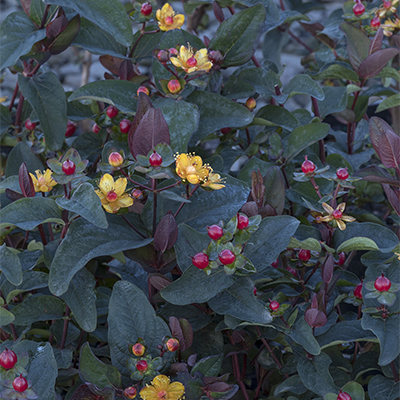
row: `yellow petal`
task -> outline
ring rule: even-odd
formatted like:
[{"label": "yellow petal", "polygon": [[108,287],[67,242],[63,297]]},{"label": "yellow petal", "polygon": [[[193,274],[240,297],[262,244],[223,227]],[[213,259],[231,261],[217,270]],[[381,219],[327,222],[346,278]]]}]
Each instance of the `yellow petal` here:
[{"label": "yellow petal", "polygon": [[159,8],[156,13],[156,17],[159,22],[161,19],[161,11]]},{"label": "yellow petal", "polygon": [[177,68],[182,68],[182,62],[176,57],[171,57],[170,60],[174,66],[179,67]]},{"label": "yellow petal", "polygon": [[327,215],[329,216],[321,217],[320,220],[322,222],[328,222],[333,220],[334,219],[332,215]]},{"label": "yellow petal", "polygon": [[199,67],[198,68],[199,70],[208,71],[212,68],[213,64],[211,62],[207,62],[203,64]]},{"label": "yellow petal", "polygon": [[165,375],[158,375],[153,379],[152,384],[158,391],[168,389],[168,387],[170,383],[170,379]]},{"label": "yellow petal", "polygon": [[180,49],[180,53],[179,56],[181,60],[182,60],[185,64],[188,59],[188,58],[192,57],[192,53],[184,46],[182,45]]},{"label": "yellow petal", "polygon": [[151,386],[147,385],[147,386],[143,388],[140,392],[140,395],[143,400],[158,400],[157,391],[153,386]]},{"label": "yellow petal", "polygon": [[199,177],[196,175],[187,175],[186,178],[188,182],[189,180],[189,183],[194,184],[198,184],[200,181]]},{"label": "yellow petal", "polygon": [[99,184],[100,190],[104,193],[102,194],[107,195],[107,193],[113,190],[114,190],[114,181],[113,177],[109,174],[105,174],[101,179]]},{"label": "yellow petal", "polygon": [[185,18],[183,14],[178,14],[174,16],[174,22],[172,26],[173,26],[173,29],[178,29],[184,24]]},{"label": "yellow petal", "polygon": [[122,196],[126,188],[127,184],[127,179],[122,177],[118,179],[117,180],[114,185],[114,190],[118,197]]},{"label": "yellow petal", "polygon": [[343,215],[341,219],[346,222],[354,222],[356,219],[353,217],[345,215]]},{"label": "yellow petal", "polygon": [[342,212],[345,210],[346,205],[347,204],[343,202],[339,204],[337,208],[339,210]]},{"label": "yellow petal", "polygon": [[341,231],[342,229],[342,231],[346,229],[346,227],[345,223],[341,220],[338,220],[336,221],[338,226]]},{"label": "yellow petal", "polygon": [[193,156],[191,159],[191,164],[195,166],[197,170],[199,170],[201,169],[203,165],[203,161],[201,157],[199,156]]},{"label": "yellow petal", "polygon": [[104,208],[106,212],[110,213],[114,213],[114,211],[113,206],[112,208],[108,202],[107,204],[103,204],[103,208]]},{"label": "yellow petal", "polygon": [[184,170],[185,169],[191,164],[191,160],[189,158],[187,154],[183,153],[179,155],[176,161],[177,166],[180,170]]},{"label": "yellow petal", "polygon": [[184,393],[185,392],[185,388],[183,384],[179,382],[174,382],[170,384],[167,390],[168,394],[168,399],[175,400],[180,399]]},{"label": "yellow petal", "polygon": [[322,203],[322,206],[327,213],[332,214],[334,210],[331,206],[326,203]]},{"label": "yellow petal", "polygon": [[31,177],[34,185],[38,185],[38,182],[35,176],[31,173],[28,174],[31,176]]},{"label": "yellow petal", "polygon": [[170,3],[165,3],[161,10],[161,13],[164,18],[167,16],[172,16],[174,13],[173,8],[168,4]]},{"label": "yellow petal", "polygon": [[130,207],[133,203],[134,202],[132,198],[127,195],[123,197],[117,199],[117,203],[120,208]]}]

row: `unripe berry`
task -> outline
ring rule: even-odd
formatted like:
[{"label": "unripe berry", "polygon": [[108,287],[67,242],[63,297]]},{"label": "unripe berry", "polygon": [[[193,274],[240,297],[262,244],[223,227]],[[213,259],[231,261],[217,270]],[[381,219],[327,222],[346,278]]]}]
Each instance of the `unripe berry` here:
[{"label": "unripe berry", "polygon": [[165,63],[169,61],[169,59],[170,55],[168,51],[164,50],[160,50],[157,54],[157,57],[160,62]]},{"label": "unripe berry", "polygon": [[144,345],[138,342],[132,346],[132,353],[136,356],[140,357],[145,353],[145,349],[146,350]]},{"label": "unripe berry", "polygon": [[175,338],[171,338],[166,342],[166,346],[167,348],[170,352],[174,352],[178,350],[180,346],[179,341]]},{"label": "unripe berry", "polygon": [[27,119],[25,123],[25,127],[26,129],[31,131],[35,129],[37,124],[30,121],[32,120],[28,119]]},{"label": "unripe berry", "polygon": [[357,2],[353,7],[353,14],[354,12],[355,16],[359,16],[363,14],[365,11],[365,7],[361,2]]},{"label": "unripe berry", "polygon": [[112,152],[109,156],[108,161],[111,166],[116,167],[120,167],[124,161],[124,160],[121,154],[117,152]]},{"label": "unripe berry", "polygon": [[224,57],[221,52],[222,51],[216,50],[218,51],[210,51],[208,56],[210,61],[214,64],[218,64],[216,65],[222,64]]},{"label": "unripe berry", "polygon": [[137,391],[135,387],[132,386],[127,388],[124,391],[124,395],[129,399],[134,399],[136,397],[137,393]]},{"label": "unripe berry", "polygon": [[257,104],[256,105],[256,100],[253,98],[251,97],[246,100],[245,106],[251,111],[255,109]]},{"label": "unripe berry", "polygon": [[275,311],[279,309],[280,305],[280,303],[276,301],[271,301],[269,307],[272,311]]},{"label": "unripe berry", "polygon": [[192,262],[194,266],[200,269],[203,269],[207,267],[209,263],[209,258],[207,254],[203,253],[198,253],[193,257],[192,258]]},{"label": "unripe berry", "polygon": [[113,118],[117,116],[119,112],[117,108],[114,106],[110,106],[108,107],[106,112],[108,117],[112,119]]},{"label": "unripe berry", "polygon": [[355,287],[354,292],[354,296],[359,299],[362,299],[363,298],[362,293],[362,289],[363,285],[364,284],[360,283]]},{"label": "unripe berry", "polygon": [[92,131],[97,134],[99,133],[100,129],[100,127],[95,123],[92,128]]},{"label": "unripe berry", "polygon": [[173,17],[169,16],[164,19],[164,23],[167,25],[171,25],[175,22],[174,21]]},{"label": "unripe berry", "polygon": [[120,123],[119,124],[120,129],[122,133],[127,134],[129,131],[132,124],[132,122],[130,120],[126,119],[122,119]]},{"label": "unripe berry", "polygon": [[143,372],[147,370],[148,366],[147,362],[144,360],[139,360],[136,365],[136,369],[141,372]]},{"label": "unripe berry", "polygon": [[374,17],[373,19],[372,17],[370,24],[371,28],[376,29],[378,29],[381,24],[379,17]]},{"label": "unripe berry", "polygon": [[181,91],[181,85],[179,81],[175,79],[173,79],[169,81],[167,85],[169,91],[173,94],[175,94]]},{"label": "unripe berry", "polygon": [[243,214],[237,214],[237,228],[240,230],[246,229],[247,228],[249,224],[249,220],[247,216]]},{"label": "unripe berry", "polygon": [[24,392],[28,387],[28,383],[26,379],[21,374],[20,376],[15,378],[13,381],[13,388],[18,392]]},{"label": "unripe berry", "polygon": [[312,161],[308,160],[308,156],[305,156],[305,161],[302,163],[301,168],[302,172],[306,174],[314,172],[316,168],[315,164]]},{"label": "unripe berry", "polygon": [[302,261],[306,262],[310,260],[311,256],[311,254],[310,250],[302,249],[301,249],[298,254],[298,258]]},{"label": "unripe berry", "polygon": [[144,195],[142,191],[141,190],[136,188],[131,191],[131,196],[133,199],[142,200],[144,199]]},{"label": "unripe berry", "polygon": [[195,57],[191,57],[187,60],[187,64],[191,69],[191,67],[195,67],[197,65],[197,61]]},{"label": "unripe berry", "polygon": [[14,351],[6,349],[0,354],[0,366],[7,370],[13,368],[17,362],[17,357]]},{"label": "unripe berry", "polygon": [[388,278],[384,276],[384,273],[382,273],[382,275],[376,279],[376,280],[374,284],[375,289],[379,291],[380,292],[387,291],[389,290],[391,286],[391,282]]},{"label": "unripe berry", "polygon": [[147,16],[151,14],[152,12],[152,7],[150,3],[144,3],[143,5],[142,3],[141,9],[141,13],[145,16]]},{"label": "unripe berry", "polygon": [[157,167],[161,165],[163,161],[163,160],[160,154],[154,151],[150,156],[149,158],[149,162],[151,166]]},{"label": "unripe berry", "polygon": [[336,172],[337,178],[342,180],[346,180],[349,176],[349,174],[347,170],[347,167],[343,168],[339,168]]},{"label": "unripe berry", "polygon": [[337,400],[352,400],[352,398],[348,393],[340,391],[340,393],[338,395]]},{"label": "unripe berry", "polygon": [[224,235],[224,231],[223,230],[220,226],[216,225],[211,225],[213,226],[207,227],[208,232],[207,232],[209,237],[213,240],[218,240]]},{"label": "unripe berry", "polygon": [[67,160],[63,162],[62,167],[62,171],[67,175],[72,175],[75,173],[76,167],[75,163],[72,161],[68,159]]},{"label": "unripe berry", "polygon": [[228,134],[232,132],[232,129],[228,127],[224,127],[226,128],[222,128],[220,131],[221,133],[225,135],[226,134]]},{"label": "unripe berry", "polygon": [[150,92],[148,88],[144,86],[140,86],[137,91],[137,96],[139,96],[139,93],[142,92],[149,96],[150,94]]},{"label": "unripe berry", "polygon": [[337,209],[333,211],[332,215],[334,218],[338,220],[342,218],[343,214],[340,210]]},{"label": "unripe berry", "polygon": [[344,252],[341,252],[339,255],[338,265],[340,266],[344,264],[346,260],[346,256]]},{"label": "unripe berry", "polygon": [[76,130],[76,126],[73,122],[69,121],[67,123],[66,133],[65,131],[65,137],[70,137],[74,134]]},{"label": "unripe berry", "polygon": [[235,261],[236,257],[234,253],[230,250],[228,249],[226,249],[222,251],[221,252],[218,256],[220,262],[224,265],[232,264]]}]

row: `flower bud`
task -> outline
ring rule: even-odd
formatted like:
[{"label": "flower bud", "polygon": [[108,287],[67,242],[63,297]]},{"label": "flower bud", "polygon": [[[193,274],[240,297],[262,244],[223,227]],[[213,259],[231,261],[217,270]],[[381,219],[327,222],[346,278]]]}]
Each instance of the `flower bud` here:
[{"label": "flower bud", "polygon": [[246,100],[245,106],[251,111],[255,109],[257,104],[256,105],[256,100],[253,98],[251,97]]},{"label": "flower bud", "polygon": [[139,96],[139,93],[142,92],[149,96],[150,94],[150,92],[148,88],[144,86],[140,86],[137,91],[137,96]]},{"label": "flower bud", "polygon": [[136,365],[137,370],[141,372],[145,372],[148,368],[148,364],[147,361],[143,360],[139,360]]},{"label": "flower bud", "polygon": [[175,338],[171,338],[166,342],[166,346],[167,348],[170,352],[174,352],[178,350],[180,346],[179,341]]},{"label": "flower bud", "polygon": [[132,353],[136,356],[140,357],[141,356],[145,353],[145,349],[146,350],[144,345],[138,342],[132,346]]},{"label": "flower bud", "polygon": [[122,164],[124,160],[121,154],[117,152],[112,152],[109,156],[108,161],[111,166],[116,167],[120,167]]},{"label": "flower bud", "polygon": [[221,52],[222,51],[217,50],[217,51],[212,50],[214,51],[210,51],[208,55],[209,59],[213,64],[218,65],[222,64],[224,57]]},{"label": "flower bud", "polygon": [[169,52],[165,50],[161,50],[157,53],[157,57],[158,59],[161,63],[165,63],[169,61],[169,59],[171,52]]},{"label": "flower bud", "polygon": [[169,81],[167,85],[169,91],[173,94],[175,94],[181,91],[181,85],[179,81],[175,79],[173,79]]},{"label": "flower bud", "polygon": [[127,388],[124,391],[124,395],[129,399],[134,399],[136,397],[137,393],[137,391],[135,387],[132,386]]},{"label": "flower bud", "polygon": [[178,51],[176,48],[170,48],[169,51],[170,56],[174,56],[178,55],[179,52]]},{"label": "flower bud", "polygon": [[139,200],[143,200],[144,196],[143,192],[139,189],[138,188],[134,188],[131,192],[131,197],[134,199]]}]

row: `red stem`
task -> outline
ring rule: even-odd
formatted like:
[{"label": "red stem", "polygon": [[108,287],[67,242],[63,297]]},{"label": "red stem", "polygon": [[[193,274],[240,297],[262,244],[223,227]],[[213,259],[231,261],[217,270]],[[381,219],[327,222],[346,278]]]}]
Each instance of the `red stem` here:
[{"label": "red stem", "polygon": [[18,82],[17,82],[15,87],[11,101],[9,107],[9,111],[11,111],[14,104],[15,99],[18,93],[19,87]]},{"label": "red stem", "polygon": [[313,52],[313,49],[312,49],[299,38],[295,35],[289,30],[288,29],[288,34],[295,40],[305,48],[311,53]]},{"label": "red stem", "polygon": [[60,345],[60,350],[62,350],[64,348],[67,336],[68,330],[69,316],[70,312],[70,308],[66,304],[66,309],[64,317],[65,318],[64,321],[62,337]]}]

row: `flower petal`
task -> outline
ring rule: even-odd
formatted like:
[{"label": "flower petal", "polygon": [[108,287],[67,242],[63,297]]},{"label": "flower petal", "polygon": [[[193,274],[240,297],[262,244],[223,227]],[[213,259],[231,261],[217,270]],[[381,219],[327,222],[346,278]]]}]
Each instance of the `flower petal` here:
[{"label": "flower petal", "polygon": [[119,210],[114,211],[114,208],[109,204],[111,203],[106,203],[108,204],[102,204],[104,209],[109,213],[113,213]]},{"label": "flower petal", "polygon": [[176,57],[171,57],[170,60],[174,66],[179,67],[177,68],[182,68],[182,62]]},{"label": "flower petal", "polygon": [[163,390],[167,390],[170,383],[170,379],[165,375],[158,375],[153,379],[152,384],[157,390],[158,391]]},{"label": "flower petal", "polygon": [[183,384],[179,382],[174,382],[170,384],[167,390],[168,396],[168,400],[177,400],[181,398],[185,392],[185,388]]},{"label": "flower petal", "polygon": [[123,197],[117,199],[118,206],[121,208],[130,207],[133,203],[134,202],[132,198],[127,195]]},{"label": "flower petal", "polygon": [[345,223],[341,220],[338,220],[336,221],[338,226],[341,231],[342,229],[342,231],[346,229],[346,227]]},{"label": "flower petal", "polygon": [[123,195],[127,185],[127,179],[122,177],[118,179],[117,180],[114,185],[114,190],[115,192],[118,196],[119,197]]},{"label": "flower petal", "polygon": [[100,190],[102,191],[104,195],[107,195],[107,193],[113,190],[114,190],[114,181],[113,177],[109,174],[105,174],[101,179],[99,185]]},{"label": "flower petal", "polygon": [[344,216],[343,214],[341,219],[346,222],[354,222],[356,219],[353,217],[345,215]]},{"label": "flower petal", "polygon": [[322,203],[322,206],[327,213],[332,214],[334,210],[331,206],[326,203]]},{"label": "flower petal", "polygon": [[347,203],[343,202],[339,204],[337,208],[337,210],[341,211],[342,212],[345,210],[346,204]]},{"label": "flower petal", "polygon": [[157,391],[153,386],[147,385],[147,386],[143,388],[140,392],[140,395],[143,400],[158,400]]}]

